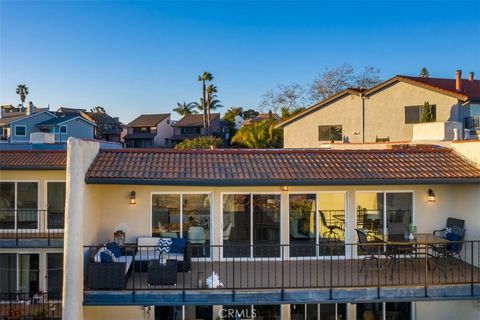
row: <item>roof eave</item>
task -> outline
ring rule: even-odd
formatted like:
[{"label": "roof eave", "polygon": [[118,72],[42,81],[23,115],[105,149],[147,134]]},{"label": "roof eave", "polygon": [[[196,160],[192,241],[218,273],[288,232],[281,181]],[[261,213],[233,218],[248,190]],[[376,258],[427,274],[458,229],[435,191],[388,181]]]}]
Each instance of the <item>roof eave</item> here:
[{"label": "roof eave", "polygon": [[251,179],[245,180],[189,180],[167,179],[153,180],[155,179],[144,179],[92,178],[86,177],[85,182],[88,184],[103,184],[112,185],[116,184],[125,185],[153,185],[176,186],[240,186],[296,186],[327,186],[346,185],[350,186],[359,185],[409,185],[454,184],[480,184],[480,177],[476,178],[440,179],[367,179],[325,180],[255,180]]},{"label": "roof eave", "polygon": [[64,166],[41,166],[43,167],[35,166],[0,166],[0,170],[27,170],[31,171],[40,170],[66,170],[66,167]]}]

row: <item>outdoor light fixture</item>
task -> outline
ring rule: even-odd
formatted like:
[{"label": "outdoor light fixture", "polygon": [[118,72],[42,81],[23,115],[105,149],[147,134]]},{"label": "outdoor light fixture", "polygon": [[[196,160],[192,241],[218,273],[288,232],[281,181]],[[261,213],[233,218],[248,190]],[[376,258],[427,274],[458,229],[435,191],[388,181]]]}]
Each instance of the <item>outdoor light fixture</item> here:
[{"label": "outdoor light fixture", "polygon": [[135,191],[131,191],[130,195],[130,199],[129,202],[131,205],[135,205],[136,203],[136,193]]},{"label": "outdoor light fixture", "polygon": [[281,189],[283,191],[288,191],[288,186],[282,186]]},{"label": "outdoor light fixture", "polygon": [[436,196],[433,190],[432,189],[428,189],[427,198],[428,202],[435,202],[436,200]]}]

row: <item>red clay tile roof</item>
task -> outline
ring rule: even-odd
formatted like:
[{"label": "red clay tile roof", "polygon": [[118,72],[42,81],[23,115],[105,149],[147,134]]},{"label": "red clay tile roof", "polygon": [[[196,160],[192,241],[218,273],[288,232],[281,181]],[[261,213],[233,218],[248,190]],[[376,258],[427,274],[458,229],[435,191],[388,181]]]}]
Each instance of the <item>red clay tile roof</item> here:
[{"label": "red clay tile roof", "polygon": [[311,185],[360,184],[455,183],[480,183],[480,169],[449,149],[393,150],[294,150],[285,149],[269,150],[262,149],[244,150],[233,149],[225,150],[175,150],[130,149],[126,150],[104,150],[97,155],[86,176],[87,183],[181,185],[253,185]]},{"label": "red clay tile roof", "polygon": [[461,79],[462,88],[461,92],[456,91],[456,79],[434,78],[415,77],[407,76],[399,76],[415,81],[420,82],[427,85],[454,93],[458,93],[465,96],[469,99],[476,99],[480,98],[480,80],[476,80],[470,81],[467,79]]},{"label": "red clay tile roof", "polygon": [[11,151],[13,150],[3,151],[0,151],[0,169],[5,170],[65,170],[66,166],[66,151],[56,151],[20,150]]}]

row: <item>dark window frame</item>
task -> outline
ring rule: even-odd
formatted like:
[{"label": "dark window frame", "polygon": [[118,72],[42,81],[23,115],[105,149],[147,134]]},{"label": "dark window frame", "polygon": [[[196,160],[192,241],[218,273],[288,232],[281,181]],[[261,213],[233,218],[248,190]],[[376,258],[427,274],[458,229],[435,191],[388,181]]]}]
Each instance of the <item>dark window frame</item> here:
[{"label": "dark window frame", "polygon": [[[15,125],[15,131],[14,129],[15,136],[21,136],[23,137],[27,135],[27,126],[25,125]],[[19,134],[17,133],[17,129],[20,129],[18,128],[22,128],[24,129],[24,133],[23,134]]]}]

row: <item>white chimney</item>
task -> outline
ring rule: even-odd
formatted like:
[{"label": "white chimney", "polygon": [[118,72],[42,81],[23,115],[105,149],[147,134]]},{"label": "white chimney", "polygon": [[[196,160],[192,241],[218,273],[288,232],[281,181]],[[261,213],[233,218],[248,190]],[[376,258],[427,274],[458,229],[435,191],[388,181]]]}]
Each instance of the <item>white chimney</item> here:
[{"label": "white chimney", "polygon": [[461,92],[462,90],[461,77],[462,71],[460,70],[456,70],[456,91]]},{"label": "white chimney", "polygon": [[5,110],[6,109],[2,108],[0,110],[0,119],[5,117]]},{"label": "white chimney", "polygon": [[474,72],[469,72],[469,76],[468,80],[471,81],[475,80],[474,79]]},{"label": "white chimney", "polygon": [[30,115],[33,114],[34,105],[33,105],[32,101],[30,101],[27,103],[26,114],[26,115]]}]

